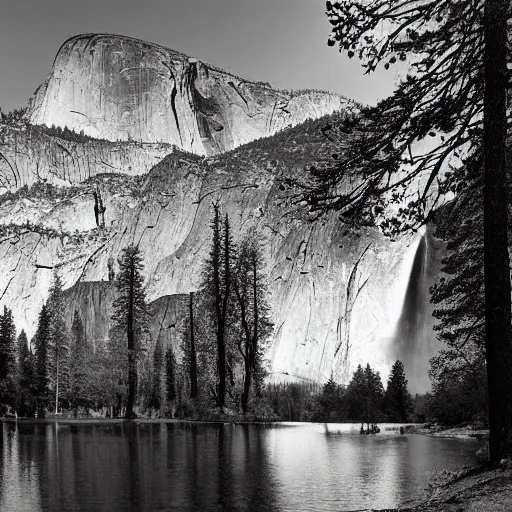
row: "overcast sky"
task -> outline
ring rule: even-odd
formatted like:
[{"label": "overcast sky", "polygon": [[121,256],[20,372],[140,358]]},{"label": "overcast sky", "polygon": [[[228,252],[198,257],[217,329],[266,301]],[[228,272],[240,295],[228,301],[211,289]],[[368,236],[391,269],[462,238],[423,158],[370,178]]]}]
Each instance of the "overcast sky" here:
[{"label": "overcast sky", "polygon": [[351,60],[326,44],[330,29],[325,13],[325,0],[0,0],[0,107],[4,112],[25,105],[30,96],[47,75],[59,46],[70,36],[88,32],[123,34],[163,45],[222,68],[244,77],[268,82],[280,88],[294,89],[315,88],[338,92],[350,98],[366,103],[371,103],[390,94],[393,87],[393,76],[386,72],[365,76],[357,60]]}]

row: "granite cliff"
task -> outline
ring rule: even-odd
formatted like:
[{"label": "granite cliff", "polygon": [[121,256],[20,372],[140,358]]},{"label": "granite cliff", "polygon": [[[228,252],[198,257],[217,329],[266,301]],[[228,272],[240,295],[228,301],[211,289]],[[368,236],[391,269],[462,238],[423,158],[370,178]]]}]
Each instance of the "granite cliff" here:
[{"label": "granite cliff", "polygon": [[73,37],[66,41],[59,50],[49,75],[30,100],[27,118],[31,123],[67,127],[91,136],[112,141],[127,140],[150,143],[162,142],[175,145],[181,149],[201,155],[210,155],[229,150],[255,139],[271,135],[284,128],[295,125],[311,117],[316,118],[344,107],[350,102],[335,94],[311,91],[292,92],[275,90],[267,83],[246,80],[167,48],[124,36],[88,34]]},{"label": "granite cliff", "polygon": [[[106,338],[114,287],[109,279],[121,249],[131,243],[139,243],[145,259],[148,298],[155,304],[154,336],[163,336],[167,343],[177,343],[176,331],[161,327],[180,322],[183,306],[182,295],[199,288],[201,267],[211,238],[208,225],[212,201],[218,201],[231,218],[235,241],[252,232],[264,242],[274,332],[268,354],[273,380],[309,379],[323,382],[332,374],[345,383],[357,364],[369,362],[385,375],[396,357],[404,361],[413,392],[427,388],[427,361],[436,349],[427,290],[438,272],[442,248],[427,230],[392,242],[373,228],[354,230],[333,216],[312,224],[304,210],[290,210],[284,202],[279,176],[303,173],[306,166],[325,163],[335,149],[321,129],[335,117],[347,115],[355,106],[334,95],[315,93],[294,94],[275,91],[267,85],[245,81],[161,47],[126,38],[87,35],[70,39],[61,48],[49,77],[32,98],[24,124],[1,127],[0,174],[5,192],[0,198],[0,301],[12,308],[18,328],[33,336],[38,312],[46,298],[53,268],[61,274],[67,288],[69,319],[76,308],[81,312],[88,336],[97,344]],[[40,125],[60,124],[100,139],[71,142],[47,133]],[[98,216],[98,200],[106,210]]]}]

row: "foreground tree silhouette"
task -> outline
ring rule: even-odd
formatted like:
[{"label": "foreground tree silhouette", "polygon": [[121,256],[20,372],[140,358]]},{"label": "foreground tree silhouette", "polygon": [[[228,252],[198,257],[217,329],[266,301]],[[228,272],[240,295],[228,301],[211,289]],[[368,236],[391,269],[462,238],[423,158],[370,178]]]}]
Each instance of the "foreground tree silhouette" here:
[{"label": "foreground tree silhouette", "polygon": [[187,382],[189,389],[189,394],[191,399],[197,398],[198,394],[198,371],[197,354],[196,331],[196,322],[194,318],[194,292],[189,292],[188,309],[188,322],[186,323],[183,335],[182,348],[183,355],[184,377],[188,376]]},{"label": "foreground tree silhouette", "polygon": [[147,305],[142,272],[144,268],[139,248],[135,246],[127,246],[122,252],[119,261],[119,271],[116,281],[118,296],[113,305],[114,309],[113,319],[116,329],[124,335],[126,340],[128,365],[128,392],[125,417],[131,418],[135,416],[133,408],[135,403],[137,387],[137,355],[142,348],[142,339],[148,328],[149,310]]},{"label": "foreground tree silhouette", "polygon": [[75,310],[71,330],[71,345],[70,349],[71,355],[70,360],[70,378],[69,395],[71,404],[75,411],[81,406],[86,406],[90,404],[89,388],[88,383],[93,377],[90,371],[89,361],[92,350],[87,341],[85,334],[84,326],[81,318],[79,312]]},{"label": "foreground tree silhouette", "polygon": [[149,406],[159,412],[165,402],[164,373],[165,366],[164,357],[164,351],[162,342],[159,338],[155,345],[153,356],[151,391]]},{"label": "foreground tree silhouette", "polygon": [[489,392],[490,456],[492,461],[497,462],[504,456],[512,454],[512,381],[510,369],[512,361],[511,348],[511,303],[510,266],[508,248],[508,212],[506,158],[507,120],[507,91],[508,85],[507,54],[507,21],[509,17],[509,2],[502,0],[485,0],[485,55],[484,59],[485,79],[484,112],[484,271],[486,318],[486,349],[488,388]]},{"label": "foreground tree silhouette", "polygon": [[178,393],[177,394],[178,380],[178,371],[177,364],[173,349],[170,345],[165,354],[165,386],[166,396],[168,401],[171,405],[172,408],[176,401]]},{"label": "foreground tree silhouette", "polygon": [[190,364],[189,368],[190,378],[190,397],[194,399],[198,396],[197,367],[197,355],[195,338],[194,321],[194,292],[190,292],[189,297],[189,322],[190,344]]},{"label": "foreground tree silhouette", "polygon": [[511,452],[512,417],[511,336],[511,307],[507,225],[507,196],[505,160],[507,125],[506,111],[507,67],[507,21],[509,17],[509,2],[502,0],[397,0],[377,0],[373,2],[346,0],[326,3],[329,20],[333,26],[329,46],[337,45],[351,57],[357,54],[367,72],[373,72],[381,62],[387,68],[399,61],[410,61],[410,72],[398,86],[393,95],[372,108],[364,109],[359,120],[347,122],[339,130],[353,133],[350,144],[342,148],[335,164],[311,170],[311,182],[299,184],[298,200],[306,199],[314,214],[336,209],[347,219],[352,218],[364,223],[377,222],[383,231],[392,235],[408,229],[415,229],[430,218],[440,197],[446,193],[457,193],[465,189],[465,164],[482,152],[484,163],[484,259],[486,350],[489,393],[490,459],[495,462]]},{"label": "foreground tree silhouette", "polygon": [[[471,421],[469,415],[476,411],[479,420],[485,419],[488,411],[487,382],[485,358],[485,319],[483,227],[483,180],[480,161],[467,168],[467,183],[465,191],[458,195],[457,199],[443,206],[436,222],[436,237],[446,241],[446,255],[442,262],[443,277],[431,288],[431,301],[436,307],[432,314],[440,321],[434,328],[437,332],[437,337],[443,344],[443,348],[431,359],[429,374],[433,384],[435,402],[453,414],[454,422]],[[453,390],[457,391],[461,389],[472,389],[468,396],[461,397],[463,405],[458,406],[459,411],[452,411],[446,396]]]}]

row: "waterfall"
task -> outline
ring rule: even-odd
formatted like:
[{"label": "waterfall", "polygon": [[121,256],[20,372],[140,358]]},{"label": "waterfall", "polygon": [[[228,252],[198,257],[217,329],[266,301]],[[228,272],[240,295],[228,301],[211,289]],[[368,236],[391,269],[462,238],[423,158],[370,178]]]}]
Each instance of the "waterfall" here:
[{"label": "waterfall", "polygon": [[429,285],[427,273],[430,235],[426,232],[421,238],[416,249],[405,292],[402,309],[397,324],[389,352],[390,364],[397,359],[403,362],[409,383],[410,392],[419,392],[429,388],[428,367],[434,335],[432,331],[433,320],[429,300]]}]

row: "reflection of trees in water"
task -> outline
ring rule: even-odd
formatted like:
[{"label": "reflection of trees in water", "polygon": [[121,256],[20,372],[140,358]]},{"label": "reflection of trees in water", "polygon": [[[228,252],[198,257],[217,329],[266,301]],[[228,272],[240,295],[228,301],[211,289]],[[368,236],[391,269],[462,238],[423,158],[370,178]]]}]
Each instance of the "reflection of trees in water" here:
[{"label": "reflection of trees in water", "polygon": [[262,429],[247,425],[226,425],[174,424],[171,428],[181,430],[185,440],[174,436],[182,446],[187,446],[186,454],[182,454],[181,460],[185,465],[186,482],[176,484],[186,488],[186,496],[182,494],[183,510],[267,510],[278,511],[277,501],[273,476],[261,438]]},{"label": "reflection of trees in water", "polygon": [[21,436],[14,425],[6,424],[2,425],[2,458],[1,475],[10,474],[0,482],[0,510],[29,510],[34,512],[46,510],[87,511],[100,509],[107,512],[157,510],[172,507],[178,510],[277,510],[275,486],[262,439],[264,430],[250,426],[171,424],[126,424],[70,425],[50,423],[46,424],[20,424]]},{"label": "reflection of trees in water", "polygon": [[238,476],[233,467],[232,453],[233,447],[233,436],[230,431],[226,432],[227,429],[232,429],[231,425],[225,426],[222,424],[217,427],[217,462],[214,466],[217,473],[217,485],[216,502],[221,506],[221,510],[230,510],[236,508],[237,501],[238,489],[234,489],[241,484],[234,476]]},{"label": "reflection of trees in water", "polygon": [[418,436],[363,436],[355,435],[325,436],[316,432],[313,425],[301,427],[240,425],[221,425],[141,423],[120,423],[85,425],[25,424],[0,426],[0,510],[88,512],[95,510],[110,512],[172,509],[184,512],[202,510],[278,511],[284,506],[305,510],[328,500],[343,509],[356,509],[371,505],[379,508],[397,506],[399,499],[419,493],[426,483],[425,475],[434,468],[448,466],[454,469],[474,462],[475,445]]},{"label": "reflection of trees in water", "polygon": [[246,424],[233,426],[229,425],[220,425],[218,431],[218,465],[219,477],[218,498],[222,506],[222,510],[260,510],[279,511],[274,476],[262,438],[264,428]]},{"label": "reflection of trees in water", "polygon": [[[410,491],[410,468],[406,466],[407,438],[402,436],[394,438],[391,442],[383,436],[362,436],[360,440],[361,446],[354,458],[354,463],[358,471],[360,482],[360,488],[368,490],[364,506],[369,505],[381,508],[401,506],[402,496],[407,496]],[[374,497],[378,497],[377,503]]]},{"label": "reflection of trees in water", "polygon": [[0,428],[0,511],[21,510],[36,512],[41,511],[41,501],[37,484],[37,475],[38,469],[27,447],[26,437],[22,435],[16,423],[1,423]]},{"label": "reflection of trees in water", "polygon": [[[248,495],[248,505],[247,510],[254,510],[254,503],[259,503],[260,510],[276,511],[280,510],[278,503],[278,494],[277,483],[264,440],[265,432],[265,427],[256,427],[248,425],[243,425],[243,430],[246,441],[246,478],[249,482],[250,488]],[[252,432],[252,438],[250,438],[250,429]]]},{"label": "reflection of trees in water", "polygon": [[145,477],[143,470],[143,464],[139,464],[139,452],[141,448],[141,441],[139,429],[139,425],[135,425],[134,428],[128,428],[127,436],[125,438],[127,442],[127,447],[129,456],[128,458],[126,483],[129,485],[129,493],[130,511],[137,512],[145,510],[142,504],[146,501],[147,497],[142,494],[142,487],[141,482]]}]

